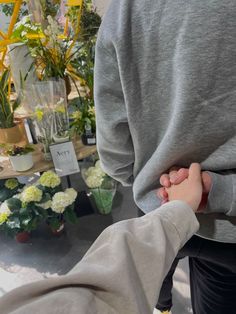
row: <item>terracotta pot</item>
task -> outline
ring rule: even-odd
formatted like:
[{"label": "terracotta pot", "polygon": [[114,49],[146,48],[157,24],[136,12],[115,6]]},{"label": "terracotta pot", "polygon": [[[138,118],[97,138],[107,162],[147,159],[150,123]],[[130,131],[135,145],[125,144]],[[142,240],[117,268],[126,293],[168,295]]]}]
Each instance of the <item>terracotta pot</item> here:
[{"label": "terracotta pot", "polygon": [[26,133],[23,120],[19,119],[16,119],[15,122],[16,125],[14,127],[10,128],[0,128],[0,143],[7,143],[16,144],[21,143],[22,145],[27,144],[28,144],[27,134]]},{"label": "terracotta pot", "polygon": [[30,233],[26,231],[22,231],[24,232],[19,232],[15,237],[16,241],[20,243],[24,243],[28,241],[30,238]]}]

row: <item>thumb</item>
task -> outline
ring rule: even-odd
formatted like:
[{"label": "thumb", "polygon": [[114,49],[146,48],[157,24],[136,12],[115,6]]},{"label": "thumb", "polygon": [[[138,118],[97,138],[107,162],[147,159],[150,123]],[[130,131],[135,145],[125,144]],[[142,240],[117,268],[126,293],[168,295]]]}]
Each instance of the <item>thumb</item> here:
[{"label": "thumb", "polygon": [[199,163],[192,163],[189,169],[189,180],[193,182],[202,182],[201,173],[201,167]]}]

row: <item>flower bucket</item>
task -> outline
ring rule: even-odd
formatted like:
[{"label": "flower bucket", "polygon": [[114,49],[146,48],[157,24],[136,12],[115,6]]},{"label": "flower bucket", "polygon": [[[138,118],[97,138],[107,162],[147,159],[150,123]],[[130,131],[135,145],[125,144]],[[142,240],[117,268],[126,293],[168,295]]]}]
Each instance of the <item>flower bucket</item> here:
[{"label": "flower bucket", "polygon": [[33,161],[32,153],[28,153],[28,154],[17,156],[9,156],[10,162],[14,171],[23,172],[28,170],[32,168],[34,164]]},{"label": "flower bucket", "polygon": [[113,202],[114,197],[116,192],[116,188],[114,187],[108,189],[100,188],[96,188],[90,189],[90,191],[92,195],[99,213],[102,214],[107,214],[111,213]]},{"label": "flower bucket", "polygon": [[24,232],[18,232],[20,233],[16,234],[15,238],[17,242],[22,243],[23,243],[27,242],[30,238],[30,233],[26,231],[22,231]]}]

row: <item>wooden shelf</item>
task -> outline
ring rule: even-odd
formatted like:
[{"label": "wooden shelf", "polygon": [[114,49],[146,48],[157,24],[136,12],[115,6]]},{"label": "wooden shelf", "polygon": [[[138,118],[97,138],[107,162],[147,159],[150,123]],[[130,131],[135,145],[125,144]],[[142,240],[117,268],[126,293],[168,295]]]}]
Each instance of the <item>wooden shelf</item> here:
[{"label": "wooden shelf", "polygon": [[[54,168],[53,162],[44,160],[44,157],[42,152],[41,149],[42,148],[40,144],[36,144],[35,147],[36,148],[34,154],[33,152],[34,167],[27,171],[21,172],[17,172],[13,170],[8,157],[6,157],[0,156],[0,164],[3,169],[0,173],[0,179],[4,179],[21,176],[29,176],[37,172],[43,172]],[[83,145],[81,140],[77,140],[79,141],[74,142],[75,152],[76,152],[77,160],[80,160],[85,158],[97,152],[96,145],[91,146],[87,146]]]}]

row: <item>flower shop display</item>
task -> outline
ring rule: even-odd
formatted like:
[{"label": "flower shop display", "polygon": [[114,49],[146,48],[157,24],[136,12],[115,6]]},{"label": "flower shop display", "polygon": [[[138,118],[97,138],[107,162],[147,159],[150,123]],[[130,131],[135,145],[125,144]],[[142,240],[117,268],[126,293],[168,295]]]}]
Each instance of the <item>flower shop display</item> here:
[{"label": "flower shop display", "polygon": [[13,169],[13,170],[21,172],[26,171],[32,168],[34,164],[33,159],[32,153],[34,149],[33,145],[28,144],[23,146],[11,145],[1,145],[0,143],[0,148],[3,147],[3,154],[8,156]]},{"label": "flower shop display", "polygon": [[43,222],[50,226],[51,229],[54,234],[58,234],[59,231],[62,231],[66,222],[73,223],[77,223],[77,217],[74,208],[74,204],[77,197],[77,193],[73,188],[69,188],[63,191],[61,184],[61,179],[52,171],[48,171],[43,173],[37,181],[32,185],[25,186],[23,189],[16,181],[5,181],[4,185],[12,188],[9,193],[10,198],[5,194],[1,199],[3,202],[0,207],[0,230],[4,231],[7,235],[15,236],[17,240],[27,237]]},{"label": "flower shop display", "polygon": [[83,178],[85,182],[88,187],[91,194],[92,195],[98,210],[102,214],[109,214],[112,209],[113,200],[116,192],[117,186],[117,182],[106,174],[101,168],[99,159],[94,166],[92,166],[85,162],[82,166],[81,173]]},{"label": "flower shop display", "polygon": [[54,143],[69,141],[69,121],[67,109],[67,99],[65,91],[65,85],[63,80],[51,80],[49,81],[43,81],[33,85],[26,90],[25,91],[24,106],[29,113],[31,118],[31,124],[34,128],[34,133],[39,143],[41,143],[43,147],[44,156],[46,160],[51,160],[51,156],[49,146]]},{"label": "flower shop display", "polygon": [[21,142],[27,143],[27,138],[23,122],[22,120],[17,120],[15,117],[15,113],[16,109],[20,106],[22,97],[20,93],[18,96],[12,103],[10,100],[9,85],[9,81],[10,71],[6,69],[2,74],[0,78],[0,143],[17,143]]}]

